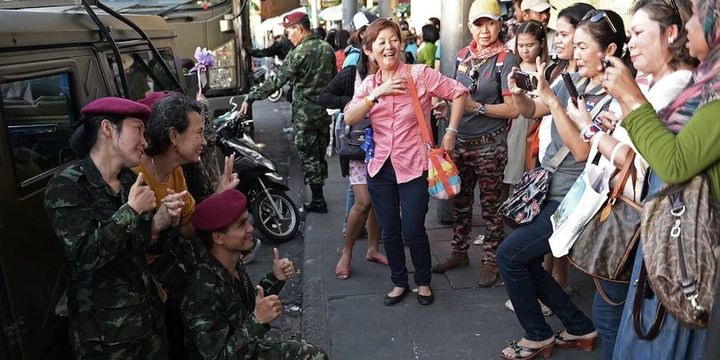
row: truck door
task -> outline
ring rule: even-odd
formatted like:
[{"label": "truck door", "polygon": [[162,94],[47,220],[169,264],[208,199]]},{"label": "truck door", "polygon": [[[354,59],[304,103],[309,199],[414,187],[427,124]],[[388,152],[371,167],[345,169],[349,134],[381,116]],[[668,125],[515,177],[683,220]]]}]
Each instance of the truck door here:
[{"label": "truck door", "polygon": [[70,358],[66,319],[55,314],[55,307],[65,288],[65,273],[63,257],[56,237],[48,222],[43,206],[44,190],[51,177],[77,158],[69,146],[73,123],[79,115],[80,106],[85,100],[109,95],[94,51],[74,49],[63,59],[62,49],[57,49],[53,55],[56,60],[47,60],[47,54],[27,54],[17,57],[17,61],[4,59],[0,69],[0,166],[4,175],[0,178],[0,317],[4,338],[5,354],[0,353],[0,358],[17,359]]}]

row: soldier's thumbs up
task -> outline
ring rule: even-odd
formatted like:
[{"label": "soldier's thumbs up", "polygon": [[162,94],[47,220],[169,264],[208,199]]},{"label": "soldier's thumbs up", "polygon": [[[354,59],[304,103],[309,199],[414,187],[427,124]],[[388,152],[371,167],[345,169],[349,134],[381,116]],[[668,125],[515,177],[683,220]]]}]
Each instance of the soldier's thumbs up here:
[{"label": "soldier's thumbs up", "polygon": [[273,274],[278,280],[285,281],[294,277],[295,273],[294,266],[292,262],[287,258],[281,258],[277,247],[273,249]]},{"label": "soldier's thumbs up", "polygon": [[135,182],[131,188],[128,197],[128,205],[139,214],[155,209],[156,203],[154,192],[150,188],[150,187],[144,184],[144,176],[142,172],[138,174]]},{"label": "soldier's thumbs up", "polygon": [[280,314],[282,310],[282,305],[280,300],[277,295],[264,296],[264,289],[260,286],[256,286],[256,294],[254,315],[258,323],[262,324],[266,324],[276,319]]}]

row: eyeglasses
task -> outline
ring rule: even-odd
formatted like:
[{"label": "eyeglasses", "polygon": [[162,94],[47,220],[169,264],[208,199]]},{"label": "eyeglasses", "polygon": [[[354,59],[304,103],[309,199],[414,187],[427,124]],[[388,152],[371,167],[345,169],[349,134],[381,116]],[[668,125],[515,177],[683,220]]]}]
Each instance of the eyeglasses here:
[{"label": "eyeglasses", "polygon": [[607,21],[610,27],[612,32],[615,34],[619,33],[618,32],[616,28],[608,16],[605,11],[599,10],[595,10],[590,12],[583,17],[582,21],[589,19],[591,22],[596,23],[604,19]]}]

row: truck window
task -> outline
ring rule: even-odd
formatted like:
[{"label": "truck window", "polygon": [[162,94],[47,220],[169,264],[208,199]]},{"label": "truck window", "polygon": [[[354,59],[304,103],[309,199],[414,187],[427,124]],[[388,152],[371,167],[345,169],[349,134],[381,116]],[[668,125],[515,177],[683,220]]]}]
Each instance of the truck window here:
[{"label": "truck window", "polygon": [[76,113],[71,94],[69,73],[53,75],[7,82],[0,85],[2,100],[2,112],[9,136],[16,179],[19,184],[47,173],[51,170],[76,158],[69,145],[73,131],[71,127]]},{"label": "truck window", "polygon": [[[153,57],[151,51],[125,52],[121,54],[125,75],[127,79],[130,93],[128,97],[133,100],[143,99],[149,92],[165,90],[177,90],[173,82],[164,71],[162,67]],[[174,75],[178,77],[172,51],[169,49],[158,49],[165,62],[166,62]],[[118,92],[122,93],[120,86],[119,71],[113,55],[109,55],[107,59],[116,76],[116,84],[118,87]]]}]

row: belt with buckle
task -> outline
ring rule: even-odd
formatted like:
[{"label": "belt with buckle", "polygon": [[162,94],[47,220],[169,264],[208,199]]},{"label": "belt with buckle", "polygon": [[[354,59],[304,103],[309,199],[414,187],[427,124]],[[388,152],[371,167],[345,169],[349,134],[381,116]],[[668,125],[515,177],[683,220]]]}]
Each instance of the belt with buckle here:
[{"label": "belt with buckle", "polygon": [[496,142],[497,136],[507,131],[507,126],[503,126],[503,127],[490,133],[480,135],[469,139],[465,139],[457,138],[458,143],[467,146],[474,146],[483,145]]}]

